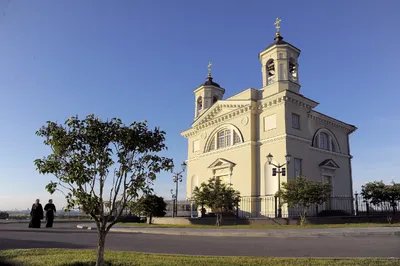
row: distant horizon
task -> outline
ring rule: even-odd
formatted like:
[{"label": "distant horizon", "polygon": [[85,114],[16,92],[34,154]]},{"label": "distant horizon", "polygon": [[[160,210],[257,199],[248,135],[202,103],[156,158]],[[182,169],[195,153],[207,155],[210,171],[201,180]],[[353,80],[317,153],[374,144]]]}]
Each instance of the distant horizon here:
[{"label": "distant horizon", "polygon": [[[396,104],[400,94],[398,76],[400,56],[397,45],[400,41],[400,17],[395,10],[400,10],[400,1],[390,0],[377,4],[373,0],[301,1],[290,0],[284,3],[259,1],[229,3],[207,0],[199,2],[177,0],[170,2],[160,0],[148,1],[74,1],[62,2],[45,0],[24,2],[0,0],[0,86],[2,94],[0,105],[3,126],[0,132],[0,210],[30,208],[37,197],[44,203],[52,197],[56,206],[65,206],[66,202],[62,194],[57,192],[51,196],[44,188],[50,180],[56,180],[50,175],[41,175],[36,171],[33,161],[49,154],[49,150],[34,133],[49,120],[63,123],[68,117],[78,114],[81,118],[92,113],[103,119],[118,117],[125,123],[147,120],[150,127],[159,127],[166,132],[168,150],[162,154],[174,159],[178,171],[180,163],[187,158],[187,140],[179,134],[189,128],[194,118],[194,90],[207,78],[207,64],[212,61],[212,77],[226,90],[225,99],[249,88],[261,89],[261,69],[257,54],[273,42],[275,35],[274,23],[277,16],[282,19],[280,31],[284,39],[300,49],[299,68],[300,93],[321,104],[315,110],[355,126],[359,129],[349,137],[352,160],[353,192],[361,190],[361,186],[369,181],[400,182],[396,165],[397,155],[400,148],[400,105]],[[157,195],[171,199],[170,189],[175,189],[171,173],[158,174],[154,188]],[[179,200],[184,199],[186,194],[186,173],[183,182],[179,184]]]}]

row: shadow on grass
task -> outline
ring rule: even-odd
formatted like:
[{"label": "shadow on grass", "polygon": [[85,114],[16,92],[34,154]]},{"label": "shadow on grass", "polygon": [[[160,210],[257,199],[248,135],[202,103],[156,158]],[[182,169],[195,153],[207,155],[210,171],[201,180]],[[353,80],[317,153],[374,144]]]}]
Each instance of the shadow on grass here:
[{"label": "shadow on grass", "polygon": [[12,263],[5,259],[0,258],[0,265],[5,266],[15,266],[19,265],[17,266],[21,265],[22,266],[22,264],[20,264]]},{"label": "shadow on grass", "polygon": [[[16,263],[9,260],[8,259],[0,258],[0,265],[3,266],[29,266],[29,264]],[[62,264],[59,266],[95,266],[96,263],[94,262],[72,262],[70,263]],[[113,264],[111,263],[106,261],[105,264],[105,266],[126,266],[130,264],[119,263],[115,264]]]}]

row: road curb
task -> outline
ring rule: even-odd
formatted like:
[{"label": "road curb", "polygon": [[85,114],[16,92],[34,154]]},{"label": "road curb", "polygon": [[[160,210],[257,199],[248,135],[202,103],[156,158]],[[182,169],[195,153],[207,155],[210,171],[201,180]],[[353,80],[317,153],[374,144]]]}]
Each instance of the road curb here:
[{"label": "road curb", "polygon": [[77,225],[78,230],[79,229],[90,230],[96,230],[97,228],[96,227],[92,227],[81,225]]},{"label": "road curb", "polygon": [[[57,223],[75,223],[90,222],[94,222],[91,220],[80,220],[76,219],[66,220],[59,220],[55,219],[57,220],[54,220],[55,225]],[[0,220],[0,225],[3,224],[14,224],[27,223],[27,225],[30,221],[29,218],[28,220]],[[47,222],[44,220],[42,220],[41,223],[44,224]]]},{"label": "road curb", "polygon": [[[189,230],[181,231],[155,230],[130,229],[126,228],[111,228],[109,232],[131,233],[150,234],[167,235],[190,236],[203,236],[226,237],[318,237],[322,236],[341,237],[353,237],[357,236],[361,237],[374,236],[400,236],[400,231],[382,232],[314,232],[310,233],[294,232],[289,233],[282,230],[282,232],[247,232],[218,232],[210,232],[204,231],[200,232],[196,231],[187,231]],[[85,230],[97,230],[97,228],[89,226],[82,225],[78,225],[77,228]]]}]

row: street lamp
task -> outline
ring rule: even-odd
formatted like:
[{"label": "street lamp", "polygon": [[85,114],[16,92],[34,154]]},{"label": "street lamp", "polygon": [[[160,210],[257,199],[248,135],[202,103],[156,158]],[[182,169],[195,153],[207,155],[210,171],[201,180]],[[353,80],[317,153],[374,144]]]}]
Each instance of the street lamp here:
[{"label": "street lamp", "polygon": [[[269,165],[272,165],[276,167],[272,169],[272,175],[275,176],[278,174],[278,192],[280,192],[280,175],[285,176],[286,174],[286,169],[284,168],[283,167],[289,163],[291,159],[291,155],[288,155],[290,154],[285,155],[286,163],[282,164],[282,165],[278,163],[278,165],[272,164],[273,156],[270,152],[267,156],[268,161]],[[281,218],[282,216],[282,212],[280,200],[280,196],[278,199],[278,215],[277,213],[278,218]],[[277,167],[278,169],[278,170],[276,169]]]},{"label": "street lamp", "polygon": [[[175,207],[174,212],[175,210],[175,216],[177,216],[178,203],[178,182],[182,182],[182,173],[186,170],[186,166],[187,166],[185,162],[184,161],[181,165],[182,169],[180,172],[174,172],[173,175],[173,182],[177,183],[176,184],[175,199]],[[174,215],[173,216],[174,218]]]},{"label": "street lamp", "polygon": [[170,190],[170,191],[172,198],[173,202],[172,211],[172,218],[176,217],[175,216],[175,199],[176,201],[175,197],[176,197],[174,193],[173,194],[173,189]]}]

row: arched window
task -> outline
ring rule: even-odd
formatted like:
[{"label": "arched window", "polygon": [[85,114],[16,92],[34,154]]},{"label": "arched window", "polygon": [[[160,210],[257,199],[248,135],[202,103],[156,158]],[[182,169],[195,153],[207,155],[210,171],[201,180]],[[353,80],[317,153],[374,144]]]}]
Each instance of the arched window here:
[{"label": "arched window", "polygon": [[230,146],[231,140],[231,130],[222,130],[217,134],[218,138],[218,143],[217,147],[218,149],[228,147],[226,146]]},{"label": "arched window", "polygon": [[217,96],[214,96],[213,99],[213,104],[217,102],[218,100]]},{"label": "arched window", "polygon": [[197,101],[197,110],[200,111],[203,109],[203,104],[202,97],[200,96]]},{"label": "arched window", "polygon": [[289,61],[289,71],[290,77],[292,81],[297,81],[298,77],[298,66],[296,62],[292,57]]},{"label": "arched window", "polygon": [[233,126],[225,126],[216,130],[216,133],[212,134],[208,141],[205,152],[208,152],[217,149],[221,149],[234,145],[236,145],[243,142],[243,140],[241,134],[237,128]]},{"label": "arched window", "polygon": [[319,136],[320,141],[319,146],[319,148],[327,150],[329,150],[329,135],[325,132],[321,132]]},{"label": "arched window", "polygon": [[269,85],[275,82],[275,64],[273,59],[271,59],[267,62],[266,66],[267,80],[267,85]]},{"label": "arched window", "polygon": [[339,144],[338,143],[336,138],[332,132],[328,130],[323,128],[324,129],[320,129],[315,133],[312,146],[322,149],[327,150],[334,152],[340,152]]}]

